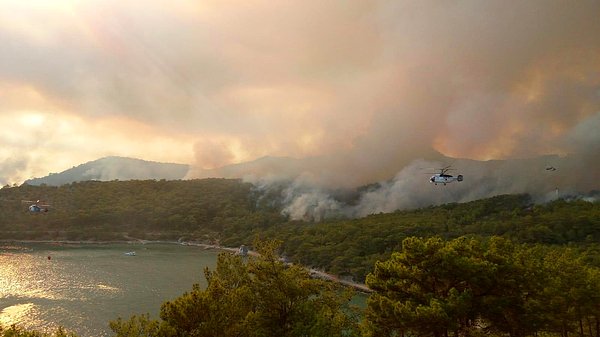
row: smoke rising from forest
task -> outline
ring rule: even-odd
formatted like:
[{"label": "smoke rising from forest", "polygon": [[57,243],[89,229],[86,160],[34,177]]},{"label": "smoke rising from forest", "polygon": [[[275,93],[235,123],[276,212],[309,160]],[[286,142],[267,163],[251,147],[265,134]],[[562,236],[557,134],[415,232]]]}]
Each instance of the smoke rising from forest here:
[{"label": "smoke rising from forest", "polygon": [[[538,162],[516,161],[524,167],[502,166],[494,168],[460,159],[453,164],[465,175],[465,182],[431,193],[425,177],[415,169],[422,164],[445,165],[448,157],[481,160],[532,158],[553,154],[578,158],[568,172],[561,168],[566,190],[589,190],[599,187],[587,178],[599,170],[600,88],[600,2],[592,1],[537,0],[509,3],[500,0],[447,2],[431,1],[239,1],[217,2],[107,0],[103,2],[48,3],[42,12],[27,2],[7,1],[0,17],[0,123],[18,126],[0,134],[1,183],[28,178],[32,172],[57,172],[57,162],[66,167],[108,155],[129,156],[159,161],[187,162],[193,165],[187,177],[232,176],[227,167],[267,156],[298,158],[288,165],[257,165],[238,174],[258,182],[285,178],[295,181],[285,195],[289,214],[302,214],[306,204],[323,216],[338,213],[362,214],[432,202],[459,201],[506,192],[552,193],[555,184],[540,176]],[[331,195],[331,191],[378,183],[350,206]]]},{"label": "smoke rising from forest", "polygon": [[[587,161],[590,157],[573,155],[568,157],[548,156],[535,158],[500,161],[479,161],[447,158],[446,162],[419,159],[412,162],[390,179],[373,184],[359,190],[331,189],[311,182],[301,177],[290,182],[259,180],[250,179],[261,193],[280,188],[284,207],[282,213],[296,220],[319,221],[330,218],[361,217],[382,212],[386,213],[398,210],[410,209],[455,202],[466,202],[502,194],[529,193],[534,202],[542,203],[566,197],[575,197],[600,189],[596,174],[600,171],[597,163]],[[448,173],[456,175],[461,173],[464,177],[464,181],[435,185],[429,182],[431,169],[446,167],[449,161],[457,169]],[[588,197],[583,200],[595,201],[595,197]],[[545,169],[554,166],[555,171]],[[353,200],[348,200],[349,194]]]},{"label": "smoke rising from forest", "polygon": [[[361,62],[346,65],[344,86],[330,77],[320,83],[336,90],[325,114],[318,117],[327,131],[322,153],[289,167],[264,165],[236,172],[254,181],[286,176],[293,181],[283,195],[288,204],[284,212],[294,218],[319,218],[338,215],[359,216],[376,212],[417,207],[447,202],[467,201],[504,193],[531,193],[538,200],[552,198],[557,187],[565,193],[599,188],[598,182],[589,177],[600,171],[600,21],[595,18],[600,9],[600,4],[593,2],[566,3],[537,1],[507,5],[501,2],[461,2],[457,3],[381,1],[369,9],[359,22],[371,34],[355,36],[362,48],[370,51]],[[444,187],[430,185],[421,167],[444,167],[451,162],[465,177],[465,181]],[[336,200],[329,192],[338,188],[351,188],[376,182],[380,184],[362,194],[352,207]],[[546,165],[557,165],[562,167],[552,175],[544,170]],[[344,56],[326,47],[325,51],[344,61]],[[569,159],[547,156],[552,154],[569,155]],[[355,121],[354,127],[349,129],[346,120]],[[447,157],[469,158],[474,160],[455,160]],[[476,161],[507,158],[507,161]]]}]

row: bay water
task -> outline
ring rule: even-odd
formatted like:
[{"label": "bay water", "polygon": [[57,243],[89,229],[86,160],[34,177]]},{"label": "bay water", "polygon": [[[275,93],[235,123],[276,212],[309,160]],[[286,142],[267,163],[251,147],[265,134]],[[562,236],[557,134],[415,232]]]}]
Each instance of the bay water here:
[{"label": "bay water", "polygon": [[[214,269],[219,251],[205,249],[201,247],[162,243],[69,244],[61,243],[2,243],[0,247],[0,325],[17,324],[25,328],[49,332],[61,326],[83,337],[101,337],[113,335],[107,323],[120,317],[127,319],[133,315],[149,313],[152,318],[158,318],[161,303],[171,300],[192,289],[194,282],[206,287],[203,269],[207,267]],[[136,252],[134,256],[124,254],[128,252]]]}]

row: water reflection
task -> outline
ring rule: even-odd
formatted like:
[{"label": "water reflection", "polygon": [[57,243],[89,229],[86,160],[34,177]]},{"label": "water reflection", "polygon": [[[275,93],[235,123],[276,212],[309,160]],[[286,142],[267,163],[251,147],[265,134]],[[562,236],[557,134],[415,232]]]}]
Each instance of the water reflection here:
[{"label": "water reflection", "polygon": [[[25,244],[0,247],[0,323],[4,325],[18,324],[26,328],[47,331],[54,330],[59,324],[83,336],[111,336],[108,321],[121,317],[128,317],[134,314],[149,313],[156,317],[163,302],[174,298],[191,289],[193,283],[204,283],[202,271],[204,267],[214,268],[217,252],[176,245],[147,245],[138,248],[125,244],[103,245],[71,245]],[[125,256],[122,252],[136,249],[139,253],[134,258]]]},{"label": "water reflection", "polygon": [[35,306],[31,303],[24,304],[20,304],[7,307],[0,311],[0,324],[6,326],[14,324],[19,324],[26,320],[24,318],[32,315],[33,310]]},{"label": "water reflection", "polygon": [[60,290],[65,288],[68,283],[60,265],[51,262],[41,258],[38,254],[33,254],[25,250],[23,253],[4,253],[0,254],[0,296],[4,297],[17,294],[21,297],[44,299],[53,300],[61,298]]}]

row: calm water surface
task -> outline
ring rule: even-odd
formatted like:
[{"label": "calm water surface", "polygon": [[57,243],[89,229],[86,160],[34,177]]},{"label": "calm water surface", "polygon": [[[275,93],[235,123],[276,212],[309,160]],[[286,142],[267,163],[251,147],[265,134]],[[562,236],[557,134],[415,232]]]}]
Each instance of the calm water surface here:
[{"label": "calm water surface", "polygon": [[[0,323],[5,325],[18,324],[29,329],[52,330],[60,325],[84,337],[101,336],[113,336],[107,322],[119,317],[128,318],[135,314],[149,313],[157,319],[161,303],[175,298],[191,288],[193,283],[206,284],[203,274],[204,267],[215,268],[218,251],[204,249],[199,247],[170,244],[0,244]],[[137,256],[128,256],[123,253],[135,250]]]}]

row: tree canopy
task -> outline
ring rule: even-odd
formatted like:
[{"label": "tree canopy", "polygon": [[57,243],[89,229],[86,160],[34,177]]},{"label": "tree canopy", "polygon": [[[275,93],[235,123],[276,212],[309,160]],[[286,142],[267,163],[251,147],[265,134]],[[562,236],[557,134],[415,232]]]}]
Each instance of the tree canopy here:
[{"label": "tree canopy", "polygon": [[[257,224],[268,223],[275,220],[280,221],[281,216],[277,212],[266,210],[257,210],[252,185],[231,179],[203,179],[199,180],[158,181],[150,180],[114,181],[105,182],[89,181],[59,186],[33,186],[25,185],[0,189],[0,238],[13,239],[86,240],[125,240],[132,237],[143,239],[168,239],[175,240],[183,236],[191,240],[206,241],[217,240],[226,227],[233,226],[239,222]],[[50,203],[49,212],[38,214],[27,212],[27,205],[21,200],[39,200],[43,203]]]},{"label": "tree canopy", "polygon": [[351,293],[344,291],[335,284],[311,278],[308,272],[300,266],[282,263],[275,251],[277,245],[273,242],[256,244],[258,256],[243,257],[227,253],[219,254],[216,270],[204,270],[208,284],[206,289],[201,289],[198,285],[194,285],[192,290],[172,301],[165,302],[160,309],[160,320],[150,320],[148,316],[133,316],[127,320],[121,319],[111,322],[111,327],[118,337],[153,336],[309,336],[350,336],[357,333],[357,321],[348,305]]},{"label": "tree canopy", "polygon": [[[257,237],[267,240],[254,246],[261,256],[245,258],[228,254],[220,254],[216,270],[205,270],[208,286],[203,290],[197,285],[177,299],[163,303],[158,320],[143,314],[113,321],[110,325],[117,336],[417,336],[569,336],[600,336],[600,204],[581,200],[559,200],[535,206],[527,195],[506,195],[460,204],[452,204],[373,215],[358,219],[336,219],[316,223],[290,220],[282,216],[277,194],[262,195],[251,185],[238,180],[204,179],[188,181],[121,181],[76,183],[59,187],[37,186],[8,187],[1,189],[0,235],[5,239],[102,239],[159,238],[216,241],[229,246],[247,244]],[[359,319],[347,304],[350,295],[331,283],[315,279],[300,265],[314,267],[367,283],[373,291]],[[52,204],[52,211],[42,214],[29,214],[20,199],[41,199]],[[47,336],[12,327],[1,331],[5,336]]]},{"label": "tree canopy", "polygon": [[[91,240],[128,240],[133,238],[153,240],[175,240],[180,239],[233,246],[248,245],[257,237],[280,240],[282,244],[282,254],[291,261],[323,270],[362,282],[378,260],[388,259],[393,251],[398,250],[403,239],[412,236],[424,237],[437,236],[450,239],[466,235],[484,237],[499,236],[523,243],[539,243],[556,245],[573,244],[588,250],[589,261],[600,265],[600,209],[600,204],[581,200],[559,200],[544,204],[534,205],[528,195],[505,195],[464,203],[453,203],[413,210],[402,210],[385,214],[374,214],[363,218],[326,220],[319,222],[292,221],[281,214],[283,198],[277,189],[262,191],[247,183],[233,179],[115,181],[105,182],[91,181],[58,186],[31,186],[7,187],[0,189],[0,239]],[[24,200],[42,200],[51,204],[50,211],[42,214],[29,214],[26,204],[20,202]]]},{"label": "tree canopy", "polygon": [[368,336],[396,336],[407,333],[422,336],[469,336],[475,334],[519,336],[530,336],[542,333],[566,337],[570,333],[593,336],[600,334],[600,313],[598,305],[600,298],[600,283],[597,276],[600,269],[585,264],[580,256],[571,248],[516,244],[499,236],[484,240],[462,237],[447,242],[438,237],[426,238],[411,237],[403,240],[401,250],[393,253],[389,260],[376,262],[374,271],[367,276],[367,284],[374,292],[368,300],[368,306],[365,313],[365,323]]}]

